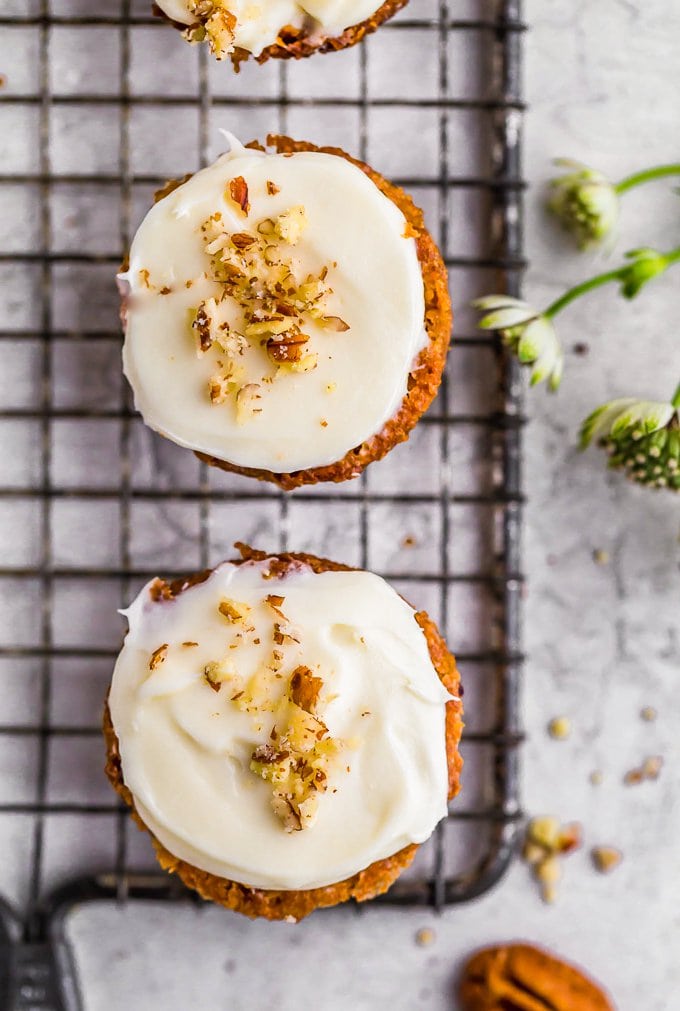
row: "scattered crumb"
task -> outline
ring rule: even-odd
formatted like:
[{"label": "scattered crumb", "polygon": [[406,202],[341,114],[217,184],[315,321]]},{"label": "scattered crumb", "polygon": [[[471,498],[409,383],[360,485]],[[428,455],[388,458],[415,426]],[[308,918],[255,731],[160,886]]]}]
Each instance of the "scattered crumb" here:
[{"label": "scattered crumb", "polygon": [[594,847],[591,851],[591,857],[596,870],[600,873],[607,874],[614,870],[622,862],[623,856],[621,851],[614,847],[608,846]]},{"label": "scattered crumb", "polygon": [[411,548],[413,547],[418,543],[415,537],[411,535],[406,535],[403,539],[401,543],[403,548]]},{"label": "scattered crumb", "polygon": [[7,83],[7,79],[6,75],[0,73],[0,89],[1,89],[5,87]]},{"label": "scattered crumb", "polygon": [[589,778],[590,783],[595,786],[598,786],[602,784],[604,778],[603,774],[601,770],[595,770],[590,773]]},{"label": "scattered crumb", "polygon": [[645,706],[640,712],[640,716],[643,721],[648,722],[654,722],[657,718],[658,714],[656,708],[649,706]]},{"label": "scattered crumb", "polygon": [[592,553],[592,557],[595,563],[599,565],[607,565],[610,560],[610,555],[606,550],[602,549],[594,549]]},{"label": "scattered crumb", "polygon": [[425,947],[433,944],[436,939],[436,935],[433,929],[426,927],[418,930],[415,936],[416,943],[418,946]]},{"label": "scattered crumb", "polygon": [[571,733],[571,722],[567,717],[563,716],[551,719],[548,725],[548,734],[554,739],[559,740],[563,740],[569,737]]},{"label": "scattered crumb", "polygon": [[584,356],[588,354],[590,350],[590,348],[588,344],[584,342],[578,342],[573,345],[572,351],[577,355]]},{"label": "scattered crumb", "polygon": [[298,921],[295,917],[291,915],[287,915],[284,919],[284,922],[289,923],[297,923]]},{"label": "scattered crumb", "polygon": [[645,759],[642,766],[642,770],[645,778],[655,780],[659,778],[663,764],[663,758],[660,756],[653,756]]},{"label": "scattered crumb", "polygon": [[551,904],[557,900],[557,887],[562,875],[561,858],[573,852],[582,845],[582,829],[580,824],[576,822],[562,825],[557,817],[550,816],[532,819],[527,826],[522,856],[532,869],[534,879],[539,883],[541,896],[544,902]]},{"label": "scattered crumb", "polygon": [[633,768],[626,772],[623,780],[625,785],[638,785],[642,782],[656,780],[659,778],[663,764],[663,758],[660,756],[651,756],[644,759],[639,767]]},{"label": "scattered crumb", "polygon": [[328,421],[325,419],[321,419],[320,422],[321,427],[325,428],[328,427]]}]

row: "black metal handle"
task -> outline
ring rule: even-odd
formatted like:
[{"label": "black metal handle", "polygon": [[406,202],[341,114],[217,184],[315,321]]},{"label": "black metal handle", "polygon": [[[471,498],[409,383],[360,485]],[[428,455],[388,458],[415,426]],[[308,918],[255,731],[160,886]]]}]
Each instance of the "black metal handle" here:
[{"label": "black metal handle", "polygon": [[1,1005],[9,1011],[64,1011],[65,1006],[62,1000],[53,952],[50,944],[12,944],[4,953],[6,959],[7,983],[5,990],[6,1002]]}]

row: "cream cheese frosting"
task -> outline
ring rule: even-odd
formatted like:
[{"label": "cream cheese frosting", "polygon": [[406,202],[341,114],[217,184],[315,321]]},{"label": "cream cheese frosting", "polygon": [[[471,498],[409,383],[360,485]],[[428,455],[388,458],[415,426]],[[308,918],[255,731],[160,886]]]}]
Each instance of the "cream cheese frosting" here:
[{"label": "cream cheese frosting", "polygon": [[[282,577],[270,578],[269,561],[221,564],[206,580],[164,600],[148,584],[125,613],[130,627],[114,671],[108,704],[118,739],[123,777],[144,823],[172,854],[207,872],[254,887],[281,890],[308,889],[337,883],[412,843],[424,842],[447,811],[448,781],[444,706],[449,697],[433,666],[425,638],[412,609],[383,579],[364,571],[315,572],[300,563]],[[286,691],[300,665],[322,684],[318,705],[326,732],[319,748],[335,751],[315,810],[304,826],[284,824],[272,805],[272,784],[261,777],[252,757],[287,744],[275,731],[291,707]],[[218,691],[210,678],[216,659],[226,671]],[[273,674],[270,664],[274,649],[282,655]]]},{"label": "cream cheese frosting", "polygon": [[[310,37],[334,37],[340,34],[347,28],[361,23],[372,15],[382,6],[383,0],[290,0],[229,0],[223,6],[236,17],[233,45],[256,55],[275,42],[282,28],[289,26],[299,29],[303,28]],[[188,26],[196,23],[196,5],[187,0],[157,0],[158,7],[175,22]]]},{"label": "cream cheese frosting", "polygon": [[[340,157],[320,152],[277,154],[246,149],[229,134],[230,150],[153,206],[141,224],[131,246],[128,271],[119,278],[125,297],[124,369],[134,393],[136,407],[150,426],[177,443],[239,466],[281,473],[333,464],[378,432],[398,410],[407,391],[408,377],[428,339],[424,326],[424,286],[414,238],[408,237],[405,216],[358,167]],[[243,330],[243,307],[215,277],[209,252],[221,241],[246,240],[277,223],[277,255],[298,285],[313,277],[324,290],[322,311],[313,307],[298,321],[308,340],[302,365],[276,366],[258,340],[242,341],[228,366],[238,372],[216,404],[207,393],[218,365],[225,368],[225,351],[215,343],[205,354],[198,351],[190,320],[202,303],[213,299],[231,336]],[[251,412],[240,412],[236,400],[242,388],[253,395]],[[298,214],[303,223],[293,236],[279,222]],[[247,187],[246,202],[233,199],[239,182]]]}]

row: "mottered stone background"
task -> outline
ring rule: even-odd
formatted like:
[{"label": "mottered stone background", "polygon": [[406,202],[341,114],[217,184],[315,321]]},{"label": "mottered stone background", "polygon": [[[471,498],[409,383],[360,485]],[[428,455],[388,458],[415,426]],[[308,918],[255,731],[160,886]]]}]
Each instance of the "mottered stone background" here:
[{"label": "mottered stone background", "polygon": [[[559,903],[542,906],[523,866],[517,864],[491,895],[443,913],[373,907],[316,914],[301,925],[254,923],[216,909],[152,906],[82,908],[71,916],[69,931],[78,951],[87,1011],[180,1011],[191,1006],[236,1011],[314,1007],[324,1011],[443,1011],[456,1006],[451,987],[457,965],[474,946],[519,937],[539,941],[586,966],[610,987],[620,1011],[676,1011],[680,998],[680,807],[677,680],[680,669],[678,562],[680,514],[674,497],[644,491],[606,474],[597,452],[581,456],[573,448],[579,420],[602,399],[635,394],[663,397],[673,392],[680,370],[678,273],[652,284],[631,306],[608,290],[578,304],[559,321],[568,356],[565,380],[557,398],[537,389],[527,398],[531,423],[526,435],[526,636],[524,800],[527,811],[583,821],[587,846],[567,860]],[[598,255],[577,256],[543,216],[540,190],[556,154],[582,158],[618,176],[647,163],[677,160],[680,12],[667,0],[602,0],[564,5],[552,0],[528,0],[526,14],[532,30],[526,41],[526,175],[535,185],[527,199],[528,298],[542,306],[568,284],[610,262]],[[135,565],[199,565],[196,506],[138,506],[130,548]],[[120,544],[116,505],[109,516],[63,501],[52,519],[56,563],[115,565]],[[85,359],[66,343],[57,347],[57,405],[122,403],[117,348],[101,343]],[[374,515],[371,564],[385,569],[430,568],[441,516],[421,509],[408,516]],[[372,120],[368,152],[378,167],[405,176],[436,157],[436,121],[427,111],[402,119],[396,147],[393,121],[381,115]],[[627,196],[617,252],[642,244],[677,245],[680,204],[667,183]],[[56,193],[53,211],[64,248],[110,250],[119,212],[95,186],[75,207],[67,186]],[[174,111],[161,143],[141,114],[132,123],[133,168],[175,171],[200,141],[194,110]],[[76,447],[65,421],[55,426],[53,458],[63,484],[106,483],[119,460],[109,432]],[[435,61],[402,53],[397,62],[381,35],[370,42],[371,93],[434,93]],[[108,49],[98,54],[95,74],[83,46],[63,32],[54,43],[53,87],[68,88],[116,91],[118,55]],[[58,326],[82,325],[115,312],[114,294],[95,278],[111,270],[108,264],[64,279],[53,308]],[[51,154],[63,173],[90,161],[92,170],[106,172],[117,157],[113,120],[94,147],[65,107]],[[275,546],[279,519],[273,510],[214,505],[210,515],[210,554],[219,558],[237,533]],[[193,483],[193,461],[132,426],[134,482]],[[288,526],[308,538],[301,547],[351,556],[358,519],[352,506],[318,507],[318,527],[296,519],[293,499]],[[54,763],[50,797],[107,801],[96,744],[85,741],[76,760]],[[96,671],[56,668],[55,720],[66,721],[94,708],[107,676],[106,662]],[[151,62],[133,48],[132,77],[141,91],[150,84],[173,93],[179,74],[197,75],[196,61],[176,43],[168,63]],[[25,898],[27,826],[17,821],[2,833],[1,890],[18,903]],[[29,482],[37,476],[36,433],[25,427],[10,434],[0,453],[6,479]],[[0,38],[0,69],[20,92],[36,89],[34,43]],[[96,624],[118,599],[81,600],[66,581],[57,600],[57,633],[67,643],[76,635],[74,607]],[[25,327],[38,326],[31,271],[4,267],[2,294]],[[480,209],[471,203],[452,206],[451,252],[484,252]],[[29,193],[3,208],[0,228],[21,247],[37,242],[39,224]],[[16,514],[1,515],[3,565],[30,561],[39,521],[30,509],[20,515],[29,546],[20,549]],[[452,478],[458,488],[484,487],[483,446],[463,438],[452,450]],[[0,761],[3,799],[30,791],[31,745],[27,740]],[[6,121],[0,139],[5,166],[35,167],[36,124],[18,138]],[[52,874],[71,867],[74,825],[48,821],[45,851]],[[451,169],[461,174],[480,168],[473,128],[460,121],[452,146]],[[437,448],[422,425],[408,461],[418,461],[417,479],[437,489]],[[339,108],[312,138],[356,147],[355,111]],[[337,87],[337,79],[316,60],[291,72],[291,93]],[[114,854],[114,818],[105,814],[92,832],[90,857],[106,867]],[[587,848],[598,843],[618,845],[626,858],[611,878],[595,875]],[[654,753],[666,758],[659,782],[623,787],[623,772]],[[457,516],[456,567],[479,564],[472,547],[479,519]],[[473,402],[477,366],[461,357],[451,393],[458,410]],[[1,370],[15,395],[30,403],[40,392],[35,376],[13,373],[11,355]],[[273,126],[268,111],[258,107],[238,111],[236,129],[253,136]],[[276,93],[276,70],[272,66],[243,73],[244,89]],[[396,454],[372,472],[373,487],[393,488],[406,456]],[[453,93],[471,93],[471,63],[458,51],[451,67]],[[566,743],[549,740],[544,725],[554,715],[569,715],[574,731]],[[19,672],[11,692],[17,720],[36,703]],[[467,273],[455,295],[460,304],[490,283]],[[330,59],[347,70],[344,87],[356,88],[357,52]],[[394,551],[402,532],[416,535],[417,546],[404,562]],[[30,621],[23,627],[7,596],[3,620],[31,640]],[[53,10],[92,12],[93,1],[54,0]],[[305,110],[290,110],[289,132],[306,133]],[[472,648],[477,621],[467,620],[456,641]],[[436,940],[425,948],[414,943],[418,928],[432,927]],[[473,16],[476,4],[451,1],[451,15]],[[150,186],[133,192],[135,216],[147,205]],[[658,721],[647,725],[637,715],[646,704],[658,708]],[[132,857],[149,860],[141,837],[131,837]],[[224,92],[224,68],[210,68],[213,87]],[[218,150],[215,113],[208,134],[211,155]],[[411,10],[434,11],[431,0],[412,0]],[[587,780],[594,768],[605,773],[600,788]],[[115,645],[118,628],[108,620],[108,645]],[[25,11],[21,0],[3,0],[9,10]],[[587,356],[572,353],[576,342],[589,344]],[[595,550],[608,553],[606,565],[593,561]]]}]

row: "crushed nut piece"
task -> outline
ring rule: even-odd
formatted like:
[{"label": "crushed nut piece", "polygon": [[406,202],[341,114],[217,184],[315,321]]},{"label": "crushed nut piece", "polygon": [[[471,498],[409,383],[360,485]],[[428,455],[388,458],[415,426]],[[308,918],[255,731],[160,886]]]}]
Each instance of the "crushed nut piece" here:
[{"label": "crushed nut piece", "polygon": [[313,675],[309,667],[301,665],[294,670],[290,680],[290,696],[293,702],[306,712],[311,714],[315,713],[321,689],[324,681],[319,677]]},{"label": "crushed nut piece", "polygon": [[339,317],[335,316],[323,316],[320,321],[325,329],[334,332],[345,332],[350,329],[349,325]]},{"label": "crushed nut piece", "polygon": [[436,935],[433,929],[428,927],[426,927],[418,930],[415,936],[416,944],[422,947],[429,946],[435,941]]},{"label": "crushed nut piece", "polygon": [[149,664],[149,669],[152,671],[156,670],[166,659],[168,651],[168,644],[165,643],[152,652]]},{"label": "crushed nut piece", "polygon": [[275,195],[280,192],[280,188],[271,180],[267,180],[266,185],[268,195]]},{"label": "crushed nut piece", "polygon": [[250,606],[244,603],[223,597],[218,606],[218,612],[231,622],[243,624],[245,620],[252,610]]},{"label": "crushed nut piece", "polygon": [[615,869],[622,861],[623,857],[622,851],[610,846],[598,846],[591,849],[591,857],[596,870],[601,873],[609,873]]},{"label": "crushed nut piece", "polygon": [[559,740],[563,740],[569,737],[571,732],[571,721],[566,717],[556,717],[551,720],[548,725],[548,734],[554,739]]},{"label": "crushed nut piece", "polygon": [[592,553],[592,557],[596,564],[605,565],[609,563],[610,559],[610,555],[606,550],[602,549],[594,549]]},{"label": "crushed nut piece", "polygon": [[293,643],[299,643],[298,632],[290,623],[286,622],[274,623],[273,639],[276,645],[283,645]]},{"label": "crushed nut piece", "polygon": [[243,176],[237,176],[229,182],[229,195],[232,201],[236,203],[244,214],[247,215],[250,209],[249,196],[249,192],[247,183]]},{"label": "crushed nut piece", "polygon": [[262,399],[259,393],[260,385],[251,383],[244,386],[239,390],[236,397],[237,419],[238,425],[243,424],[250,418],[261,412],[261,408],[257,408],[256,404]]},{"label": "crushed nut piece", "polygon": [[599,770],[595,770],[590,773],[589,778],[590,783],[595,786],[598,786],[602,784],[604,777],[603,772]]},{"label": "crushed nut piece", "polygon": [[197,23],[185,28],[182,34],[190,43],[199,43],[207,40],[213,54],[219,61],[234,52],[235,30],[238,22],[235,14],[227,8],[227,0],[188,0],[188,11],[197,19]]},{"label": "crushed nut piece", "polygon": [[307,218],[305,208],[301,205],[297,205],[283,212],[279,217],[276,223],[275,229],[276,233],[282,240],[290,245],[296,245],[299,241],[307,226]]},{"label": "crushed nut piece", "polygon": [[295,325],[291,326],[289,321],[285,319],[284,324],[288,329],[280,335],[269,338],[266,345],[267,351],[271,359],[277,363],[296,363],[302,361],[304,345],[309,342],[309,336],[299,331]]},{"label": "crushed nut piece", "polygon": [[650,706],[646,706],[641,710],[640,715],[641,719],[647,722],[654,722],[657,718],[658,714],[655,708]]},{"label": "crushed nut piece", "polygon": [[196,647],[199,645],[198,642],[192,641],[184,641],[183,643],[182,641],[182,646],[186,648]]},{"label": "crushed nut piece", "polygon": [[[207,309],[208,302],[204,302],[199,305],[192,323],[192,328],[195,332],[198,338],[199,346],[199,353],[206,353],[211,347],[213,342],[211,332],[211,318],[208,314]],[[214,303],[214,299],[209,301]]]},{"label": "crushed nut piece", "polygon": [[235,668],[231,661],[227,661],[211,662],[205,665],[203,674],[205,679],[208,684],[214,691],[219,692],[223,683],[228,682],[237,683],[237,677]]},{"label": "crushed nut piece", "polygon": [[270,594],[265,597],[265,603],[273,610],[276,615],[285,621],[286,617],[281,608],[285,601],[285,596]]}]

